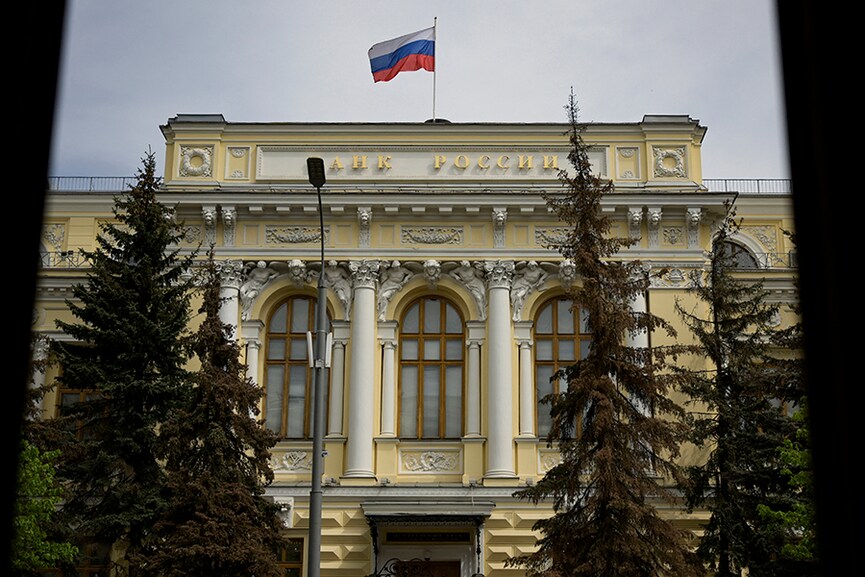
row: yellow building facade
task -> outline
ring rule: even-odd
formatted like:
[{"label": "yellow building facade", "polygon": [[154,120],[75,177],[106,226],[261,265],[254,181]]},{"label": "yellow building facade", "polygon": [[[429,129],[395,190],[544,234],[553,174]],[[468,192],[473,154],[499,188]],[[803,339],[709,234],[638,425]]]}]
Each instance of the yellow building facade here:
[{"label": "yellow building facade", "polygon": [[[321,575],[362,576],[379,570],[391,559],[430,559],[439,575],[521,575],[521,570],[503,567],[509,557],[533,550],[532,524],[552,510],[513,499],[514,490],[537,482],[559,459],[543,438],[550,419],[537,399],[554,390],[548,379],[556,368],[576,361],[591,339],[567,301],[567,289],[581,282],[552,246],[563,239],[566,230],[545,205],[544,196],[561,190],[557,171],[567,168],[568,143],[564,124],[352,123],[231,123],[219,115],[177,115],[161,127],[166,143],[161,203],[174,207],[185,228],[183,250],[213,246],[223,277],[223,320],[234,326],[253,380],[263,388],[262,419],[281,438],[272,453],[275,480],[267,493],[283,506],[286,535],[296,539],[305,563],[312,458],[311,385],[306,333],[312,331],[318,278],[324,274],[332,339],[326,406]],[[641,239],[619,255],[667,272],[635,306],[676,323],[675,300],[686,299],[689,273],[704,267],[713,229],[725,213],[725,203],[735,200],[743,225],[734,240],[746,273],[763,280],[779,302],[795,301],[793,247],[784,232],[793,229],[788,183],[776,181],[702,181],[701,147],[707,129],[690,117],[650,115],[635,123],[590,124],[583,135],[596,171],[616,184],[602,207],[613,223],[613,234]],[[112,218],[113,197],[124,190],[123,179],[55,179],[46,198],[42,261],[34,313],[34,330],[56,340],[67,338],[55,329],[55,319],[71,320],[64,301],[85,272],[77,250],[93,250],[100,223]],[[306,171],[307,157],[323,158],[327,181],[323,188],[325,267],[320,267],[320,228],[317,198]],[[704,515],[659,502],[662,513],[697,534]],[[44,414],[49,418],[67,400],[61,390],[45,399]],[[684,460],[700,459],[695,449],[685,449]]]}]

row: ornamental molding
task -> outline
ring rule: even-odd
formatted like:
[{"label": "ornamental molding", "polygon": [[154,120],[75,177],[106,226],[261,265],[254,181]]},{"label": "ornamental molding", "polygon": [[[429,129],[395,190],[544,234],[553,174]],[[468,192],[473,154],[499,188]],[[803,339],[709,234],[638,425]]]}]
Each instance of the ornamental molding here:
[{"label": "ornamental molding", "polygon": [[558,450],[538,449],[538,468],[539,472],[546,473],[562,462],[562,457]]},{"label": "ornamental molding", "polygon": [[641,236],[640,231],[643,218],[643,211],[642,207],[632,207],[628,209],[629,236],[635,239],[639,239]]},{"label": "ornamental molding", "polygon": [[229,288],[239,288],[243,280],[244,274],[243,270],[244,266],[242,262],[238,260],[222,260],[214,263],[222,287]]},{"label": "ornamental molding", "polygon": [[401,244],[440,244],[459,245],[463,244],[463,240],[464,230],[462,226],[456,227],[423,227],[401,226]]},{"label": "ornamental molding", "polygon": [[[687,264],[682,263],[675,265],[671,265],[661,274],[650,274],[650,287],[654,289],[673,288],[677,289],[688,288],[692,286],[694,274],[702,270],[702,264]],[[651,268],[658,269],[662,267],[656,264]]]},{"label": "ornamental molding", "polygon": [[379,321],[384,321],[386,317],[387,308],[394,295],[404,287],[415,274],[395,259],[391,264],[382,269],[379,281],[378,297],[377,302],[377,317]]},{"label": "ornamental molding", "polygon": [[277,271],[269,266],[263,261],[249,262],[244,266],[244,282],[240,285],[239,292],[239,296],[241,304],[241,319],[244,321],[249,320],[252,306],[265,286],[279,275]]},{"label": "ornamental molding", "polygon": [[663,213],[661,208],[649,208],[647,220],[648,226],[648,246],[651,248],[660,248],[660,224],[662,220]]},{"label": "ornamental molding", "polygon": [[688,248],[698,248],[698,240],[699,228],[703,217],[701,208],[687,208],[686,226],[688,233]]},{"label": "ornamental molding", "polygon": [[559,263],[558,275],[560,283],[567,289],[571,287],[576,279],[576,267],[574,263],[571,259],[565,259]]},{"label": "ornamental molding", "polygon": [[567,227],[535,227],[535,244],[541,246],[552,248],[566,244],[570,233],[571,229]]},{"label": "ornamental molding", "polygon": [[63,248],[65,237],[66,228],[65,224],[55,223],[46,226],[42,232],[42,240],[53,248],[55,252],[60,252]]},{"label": "ornamental molding", "polygon": [[458,449],[446,450],[448,449],[433,451],[400,451],[400,462],[402,473],[461,473],[461,451]]},{"label": "ornamental molding", "polygon": [[474,299],[478,308],[479,320],[486,320],[486,288],[483,276],[483,264],[479,262],[472,264],[465,260],[458,263],[452,262],[443,264],[442,268],[448,276],[467,289]]},{"label": "ornamental molding", "polygon": [[503,248],[505,241],[505,225],[507,221],[507,210],[503,208],[494,208],[492,211],[492,217],[494,228],[493,235],[495,248]]},{"label": "ornamental molding", "polygon": [[212,177],[212,172],[213,146],[201,146],[197,147],[185,146],[181,146],[181,165],[179,171],[180,176],[185,177]]},{"label": "ornamental molding", "polygon": [[[321,239],[321,231],[319,226],[265,226],[265,244],[301,244],[317,242]],[[324,236],[325,244],[328,243],[330,225],[324,226]]]},{"label": "ornamental molding", "polygon": [[312,466],[311,457],[311,453],[307,451],[296,450],[278,454],[274,454],[271,460],[271,468],[276,473],[289,473],[306,472],[311,471]]},{"label": "ornamental molding", "polygon": [[358,207],[357,212],[357,216],[359,228],[359,237],[358,241],[359,247],[365,248],[370,246],[370,228],[372,217],[372,211],[370,207]]},{"label": "ornamental molding", "polygon": [[216,223],[217,217],[216,208],[213,206],[202,206],[202,216],[204,224],[204,234],[206,246],[214,246],[216,239]]},{"label": "ornamental molding", "polygon": [[422,263],[424,277],[429,287],[433,289],[437,288],[437,284],[441,277],[441,265],[436,259],[427,259]]},{"label": "ornamental molding", "polygon": [[685,163],[685,154],[686,150],[684,146],[671,148],[663,147],[653,147],[654,163],[654,173],[655,177],[673,177],[686,178]]},{"label": "ornamental molding", "polygon": [[223,224],[223,242],[224,246],[234,246],[235,242],[236,216],[236,209],[232,206],[221,207],[221,212]]},{"label": "ornamental molding", "polygon": [[243,158],[245,155],[248,149],[247,147],[229,147],[229,151],[232,157],[237,158]]},{"label": "ornamental molding", "polygon": [[287,276],[290,282],[296,287],[301,287],[318,277],[316,271],[307,270],[307,263],[298,259],[292,259],[287,264]]},{"label": "ornamental molding", "polygon": [[495,261],[486,261],[484,264],[484,270],[486,274],[487,282],[490,289],[501,288],[510,289],[514,278],[514,274],[515,266],[513,261],[508,261],[499,260]]},{"label": "ornamental molding", "polygon": [[360,261],[349,261],[349,269],[352,279],[354,288],[370,288],[375,289],[378,278],[381,265],[380,261],[376,260],[364,260]]},{"label": "ornamental molding", "polygon": [[524,302],[528,295],[537,290],[546,282],[549,274],[534,261],[530,261],[520,267],[515,273],[511,290],[512,321],[516,322],[520,321]]}]

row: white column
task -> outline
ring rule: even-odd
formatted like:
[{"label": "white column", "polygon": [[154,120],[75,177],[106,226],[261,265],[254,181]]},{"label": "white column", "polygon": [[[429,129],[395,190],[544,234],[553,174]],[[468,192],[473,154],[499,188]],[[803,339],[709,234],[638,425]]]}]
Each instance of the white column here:
[{"label": "white column", "polygon": [[49,355],[50,347],[49,339],[41,336],[33,340],[32,348],[31,379],[28,386],[33,389],[39,389],[45,385],[46,380],[45,369],[45,365]]},{"label": "white column", "polygon": [[519,437],[535,437],[535,399],[533,378],[534,374],[532,359],[532,347],[533,343],[531,337],[532,321],[520,321],[515,323],[515,336],[519,351]]},{"label": "white column", "polygon": [[485,262],[489,291],[488,336],[489,347],[488,354],[488,415],[487,468],[485,476],[489,478],[508,478],[515,477],[514,465],[512,400],[513,390],[510,288],[514,271],[514,264],[510,261]]},{"label": "white column", "polygon": [[344,380],[345,370],[345,350],[349,335],[349,323],[345,321],[332,321],[333,333],[333,344],[330,377],[331,381],[331,389],[329,397],[327,436],[341,436],[343,431]]},{"label": "white column", "polygon": [[247,369],[246,375],[254,384],[259,384],[259,366],[261,343],[261,336],[264,330],[264,322],[258,319],[249,321],[243,321],[241,327],[241,335],[245,344],[246,351],[245,358]]},{"label": "white column", "polygon": [[374,371],[376,310],[375,303],[375,288],[380,265],[378,261],[352,261],[349,266],[353,279],[353,303],[351,313],[351,361],[349,381],[349,406],[345,477],[374,477],[373,462]]},{"label": "white column", "polygon": [[239,314],[239,290],[242,280],[242,274],[243,262],[227,260],[225,261],[217,261],[216,265],[220,280],[220,296],[221,302],[219,316],[221,322],[230,326],[232,328],[230,337],[237,341],[239,333],[237,329]]},{"label": "white column", "polygon": [[396,383],[396,361],[395,357],[396,341],[396,329],[397,323],[393,321],[381,321],[378,326],[379,338],[382,348],[381,412],[381,437],[395,437]]},{"label": "white column", "polygon": [[480,418],[481,412],[480,389],[480,373],[481,365],[480,348],[483,344],[484,338],[485,323],[481,321],[467,321],[467,375],[466,398],[466,419],[465,436],[470,437],[480,437]]}]

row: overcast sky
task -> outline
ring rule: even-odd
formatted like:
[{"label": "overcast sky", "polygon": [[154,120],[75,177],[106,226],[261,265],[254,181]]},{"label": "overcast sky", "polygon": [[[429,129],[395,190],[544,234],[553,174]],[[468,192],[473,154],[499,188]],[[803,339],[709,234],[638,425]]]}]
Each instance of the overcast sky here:
[{"label": "overcast sky", "polygon": [[372,44],[432,26],[437,16],[435,116],[457,122],[565,122],[564,105],[573,85],[584,122],[639,122],[645,114],[687,114],[709,128],[703,144],[704,178],[789,178],[774,0],[424,0],[340,0],[68,0],[50,175],[57,176],[122,176],[134,174],[149,146],[155,151],[161,173],[165,142],[158,127],[177,114],[220,113],[230,122],[421,122],[433,116],[433,74],[423,71],[402,73],[390,82],[373,83],[367,52]]}]

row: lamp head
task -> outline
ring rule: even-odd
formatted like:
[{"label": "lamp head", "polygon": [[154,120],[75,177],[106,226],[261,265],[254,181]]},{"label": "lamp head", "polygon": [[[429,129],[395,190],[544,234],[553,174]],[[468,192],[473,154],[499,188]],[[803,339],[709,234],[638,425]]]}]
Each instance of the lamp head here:
[{"label": "lamp head", "polygon": [[307,164],[309,179],[309,181],[314,187],[319,188],[324,185],[326,181],[324,165],[323,159],[319,158],[311,157],[307,159]]}]

